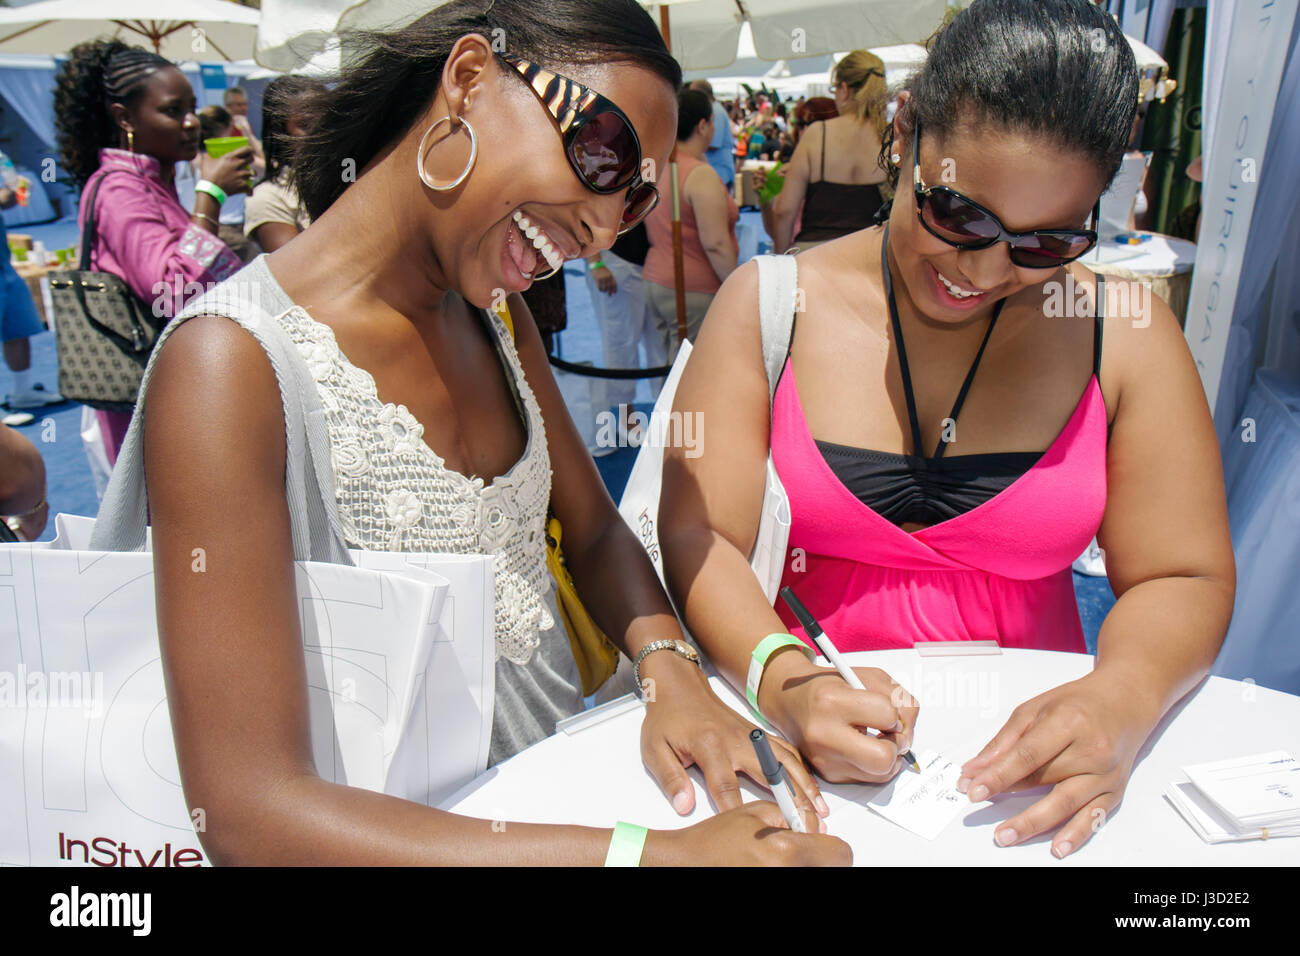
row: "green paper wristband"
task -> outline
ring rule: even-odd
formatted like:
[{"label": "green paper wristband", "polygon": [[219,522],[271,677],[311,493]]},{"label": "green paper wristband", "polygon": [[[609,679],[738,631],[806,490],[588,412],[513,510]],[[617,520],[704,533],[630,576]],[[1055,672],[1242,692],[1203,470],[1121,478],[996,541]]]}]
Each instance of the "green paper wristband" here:
[{"label": "green paper wristband", "polygon": [[602,260],[598,260],[593,263],[592,262],[588,262],[589,270],[593,270],[599,268],[607,268],[606,264]]},{"label": "green paper wristband", "polygon": [[604,867],[639,867],[648,831],[645,827],[619,821],[614,828],[604,865]]},{"label": "green paper wristband", "polygon": [[754,712],[762,716],[759,709],[757,695],[766,664],[776,651],[786,647],[795,647],[802,651],[812,661],[814,653],[800,640],[788,633],[773,633],[764,638],[753,651],[746,684],[746,697]]},{"label": "green paper wristband", "polygon": [[208,180],[200,180],[195,186],[196,192],[203,192],[210,196],[221,206],[227,199],[227,194],[220,187]]}]

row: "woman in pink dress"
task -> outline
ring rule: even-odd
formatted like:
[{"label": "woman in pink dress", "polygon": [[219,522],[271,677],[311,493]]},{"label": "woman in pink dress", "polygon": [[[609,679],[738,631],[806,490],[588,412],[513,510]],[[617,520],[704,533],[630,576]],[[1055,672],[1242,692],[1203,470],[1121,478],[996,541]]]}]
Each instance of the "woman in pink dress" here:
[{"label": "woman in pink dress", "polygon": [[[217,236],[220,208],[226,194],[247,190],[251,150],[247,148],[214,160],[205,156],[204,175],[192,212],[181,206],[174,185],[175,163],[195,159],[200,136],[193,89],[184,74],[164,57],[112,40],[100,40],[73,47],[59,73],[55,96],[55,111],[63,166],[83,188],[79,219],[83,230],[90,210],[89,196],[95,195],[96,240],[91,250],[90,269],[115,274],[160,318],[172,318],[189,298],[235,273],[243,264]],[[98,414],[109,465],[113,464],[131,418],[129,413],[102,411]]]},{"label": "woman in pink dress", "polygon": [[[1200,382],[1177,321],[1163,302],[1116,282],[1100,283],[1076,261],[1097,239],[1085,225],[1119,165],[1138,99],[1137,72],[1127,41],[1106,14],[1083,0],[976,0],[932,41],[926,65],[910,79],[883,146],[893,177],[902,181],[886,223],[839,238],[795,258],[802,297],[786,363],[771,405],[761,355],[755,266],[742,267],[720,290],[680,385],[674,410],[700,415],[710,437],[702,457],[667,449],[660,528],[668,585],[690,629],[722,673],[739,688],[753,688],[758,708],[832,781],[882,781],[898,772],[919,712],[905,692],[881,670],[861,668],[861,692],[794,652],[807,637],[785,607],[773,608],[749,569],[769,450],[790,500],[792,522],[784,579],[844,651],[910,647],[921,642],[993,639],[1009,647],[1085,652],[1069,566],[1097,533],[1117,601],[1102,626],[1094,671],[1022,704],[983,751],[965,765],[959,787],[976,799],[1053,783],[1052,792],[996,828],[997,843],[1010,846],[1055,829],[1051,851],[1061,859],[1089,839],[1096,819],[1117,807],[1140,747],[1166,711],[1206,675],[1224,638],[1233,605],[1235,574],[1217,442]],[[858,732],[864,726],[891,732],[879,739]]]}]

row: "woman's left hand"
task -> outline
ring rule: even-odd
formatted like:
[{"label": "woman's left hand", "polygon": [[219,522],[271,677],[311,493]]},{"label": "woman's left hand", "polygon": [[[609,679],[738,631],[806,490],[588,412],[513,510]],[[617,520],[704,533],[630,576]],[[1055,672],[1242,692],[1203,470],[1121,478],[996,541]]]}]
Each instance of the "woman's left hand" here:
[{"label": "woman's left hand", "polygon": [[[762,787],[767,787],[749,736],[756,726],[723,703],[714,693],[700,667],[670,652],[658,652],[647,656],[641,667],[647,701],[641,736],[641,749],[644,762],[679,815],[691,814],[695,807],[694,786],[685,770],[692,765],[698,766],[719,813],[743,805],[738,776],[742,772]],[[768,740],[792,784],[797,808],[823,819],[829,812],[815,780],[792,745],[772,734]]]},{"label": "woman's left hand", "polygon": [[1095,670],[1087,676],[1053,689],[1018,706],[1002,729],[978,755],[965,763],[957,787],[976,803],[1004,793],[1055,784],[1047,795],[996,828],[994,839],[1002,847],[1018,844],[1063,824],[1052,842],[1052,854],[1062,859],[1088,840],[1119,805],[1138,752],[1160,717],[1141,688],[1115,679],[1114,674]]}]

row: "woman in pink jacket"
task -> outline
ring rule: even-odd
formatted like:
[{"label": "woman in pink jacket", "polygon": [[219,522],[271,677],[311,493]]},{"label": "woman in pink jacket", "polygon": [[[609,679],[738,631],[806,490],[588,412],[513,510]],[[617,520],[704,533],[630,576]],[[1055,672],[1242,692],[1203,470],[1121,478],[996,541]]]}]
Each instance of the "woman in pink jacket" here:
[{"label": "woman in pink jacket", "polygon": [[[199,128],[193,89],[184,74],[164,57],[112,40],[99,40],[74,47],[60,71],[55,94],[55,111],[63,166],[83,188],[80,221],[83,230],[94,196],[96,235],[89,268],[118,275],[159,318],[172,318],[188,298],[235,273],[243,264],[216,235],[221,204],[228,193],[247,191],[252,150],[246,148],[206,162],[193,211],[184,209],[177,198],[174,182],[175,163],[194,159],[199,147]],[[108,460],[112,465],[130,420],[130,413],[98,412]]]}]

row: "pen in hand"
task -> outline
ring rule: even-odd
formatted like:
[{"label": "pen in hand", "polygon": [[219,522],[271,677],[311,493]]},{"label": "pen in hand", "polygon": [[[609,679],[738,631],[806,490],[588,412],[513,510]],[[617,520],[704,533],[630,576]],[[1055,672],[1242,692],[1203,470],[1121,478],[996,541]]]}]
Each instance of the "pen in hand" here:
[{"label": "pen in hand", "polygon": [[[779,594],[803,627],[808,636],[846,682],[856,690],[867,690],[854,671],[844,660],[834,645],[818,623],[799,600],[789,586],[781,588]],[[920,773],[919,765],[910,749],[900,754],[913,771]]]},{"label": "pen in hand", "polygon": [[794,832],[803,833],[807,832],[804,824],[795,804],[791,785],[783,767],[775,755],[764,731],[756,728],[750,734],[750,738],[761,767],[762,772],[790,829]]}]

